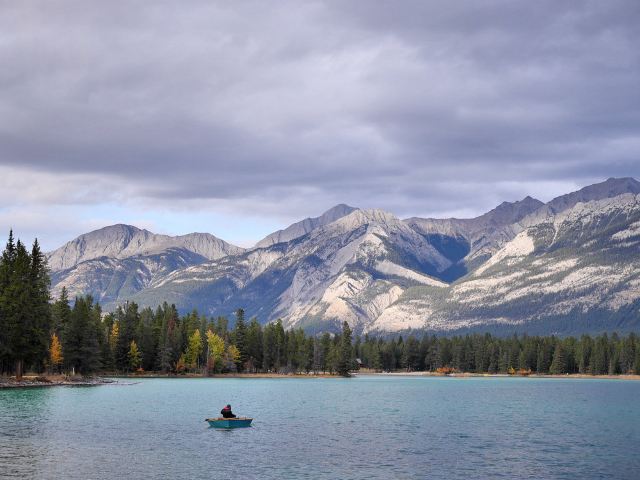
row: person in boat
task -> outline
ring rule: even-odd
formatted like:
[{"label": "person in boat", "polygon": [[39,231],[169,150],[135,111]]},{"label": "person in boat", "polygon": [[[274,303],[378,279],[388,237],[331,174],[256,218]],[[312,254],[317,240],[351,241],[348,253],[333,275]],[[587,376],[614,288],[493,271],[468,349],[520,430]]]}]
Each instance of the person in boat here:
[{"label": "person in boat", "polygon": [[228,404],[221,410],[221,414],[223,418],[236,418],[236,415],[232,413],[231,406],[232,405]]}]

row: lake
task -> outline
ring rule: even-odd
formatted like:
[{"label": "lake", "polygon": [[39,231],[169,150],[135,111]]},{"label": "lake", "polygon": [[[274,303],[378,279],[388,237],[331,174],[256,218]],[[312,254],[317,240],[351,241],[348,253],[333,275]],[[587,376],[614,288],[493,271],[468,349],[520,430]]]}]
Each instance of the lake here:
[{"label": "lake", "polygon": [[[72,479],[161,478],[199,479],[298,478],[322,479],[397,478],[433,478],[640,479],[640,381],[589,379],[470,378],[362,376],[355,378],[211,379],[144,379],[133,385],[110,385],[95,387],[12,389],[0,390],[0,478]],[[236,414],[255,418],[253,427],[224,432],[209,427],[204,418],[216,415],[224,404],[231,403]]]}]

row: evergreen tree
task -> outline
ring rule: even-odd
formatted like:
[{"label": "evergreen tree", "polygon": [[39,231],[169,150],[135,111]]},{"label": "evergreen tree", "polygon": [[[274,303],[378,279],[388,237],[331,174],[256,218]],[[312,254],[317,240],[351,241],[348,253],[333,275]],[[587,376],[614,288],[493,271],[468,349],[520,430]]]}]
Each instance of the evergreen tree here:
[{"label": "evergreen tree", "polygon": [[170,308],[166,301],[157,313],[157,316],[162,318],[159,341],[159,349],[157,362],[158,368],[162,371],[167,372],[172,371],[180,355],[177,337],[178,325],[179,320],[177,312],[173,304]]},{"label": "evergreen tree", "polygon": [[601,374],[607,374],[609,365],[609,351],[608,338],[606,334],[597,337],[594,343],[592,355],[590,361],[590,370],[593,375]]},{"label": "evergreen tree", "polygon": [[12,314],[12,309],[8,290],[12,279],[15,260],[15,246],[12,229],[11,230],[4,250],[0,259],[0,373],[5,369],[9,370],[9,364],[13,363],[12,350],[10,343],[10,318]]},{"label": "evergreen tree", "polygon": [[35,239],[32,248],[30,257],[31,261],[29,282],[30,292],[29,323],[29,337],[31,340],[29,351],[27,357],[31,363],[41,367],[48,356],[48,349],[50,336],[51,322],[51,311],[49,287],[50,287],[50,281],[46,259],[41,250],[37,239]]},{"label": "evergreen tree", "polygon": [[244,318],[244,310],[241,308],[236,311],[236,322],[232,337],[233,339],[233,343],[240,353],[239,359],[236,363],[239,371],[243,370],[244,365],[248,358],[247,343],[247,329]]},{"label": "evergreen tree", "polygon": [[142,353],[141,367],[145,370],[153,370],[156,360],[158,354],[157,350],[158,344],[159,329],[155,328],[155,321],[153,311],[149,308],[145,308],[141,313],[137,329],[136,336],[138,340],[138,345]]},{"label": "evergreen tree", "polygon": [[553,353],[555,349],[555,340],[552,336],[551,338],[546,338],[539,344],[538,351],[537,359],[536,368],[537,373],[541,374],[548,373],[550,368],[553,357]]},{"label": "evergreen tree", "polygon": [[420,345],[417,339],[413,336],[409,336],[403,346],[402,359],[401,361],[402,367],[408,371],[418,370],[420,366],[421,361],[420,354]]},{"label": "evergreen tree", "polygon": [[128,354],[131,341],[135,339],[136,328],[139,322],[138,304],[131,302],[127,302],[123,308],[119,306],[116,312],[116,318],[118,322],[118,337],[116,342],[115,355],[115,365],[117,369],[124,371],[128,371],[129,367],[129,363]]},{"label": "evergreen tree", "polygon": [[64,285],[60,293],[60,297],[56,300],[52,306],[52,321],[51,330],[59,336],[61,335],[65,328],[65,327],[69,320],[71,312],[71,309],[69,305],[68,292]]},{"label": "evergreen tree", "polygon": [[583,334],[576,346],[576,360],[578,372],[582,374],[585,374],[589,372],[589,364],[592,352],[593,342],[590,336]]},{"label": "evergreen tree", "polygon": [[336,366],[336,372],[342,376],[349,376],[349,372],[352,368],[352,348],[351,337],[352,335],[351,330],[346,320],[343,324],[342,331]]},{"label": "evergreen tree", "polygon": [[568,372],[566,353],[563,344],[559,341],[556,346],[554,353],[552,362],[550,368],[550,374],[564,374]]},{"label": "evergreen tree", "polygon": [[248,363],[252,371],[256,371],[262,369],[263,351],[263,335],[262,328],[254,316],[251,321],[247,330],[246,339],[246,347],[248,359]]},{"label": "evergreen tree", "polygon": [[0,301],[7,328],[9,357],[13,360],[15,373],[18,380],[22,378],[25,366],[31,359],[33,352],[33,344],[37,342],[32,338],[36,333],[33,326],[34,316],[31,310],[33,306],[31,295],[31,260],[29,254],[20,240],[18,240],[15,247],[15,253],[10,269],[9,282],[4,291]]},{"label": "evergreen tree", "polygon": [[74,372],[85,375],[94,372],[99,366],[99,349],[95,322],[93,301],[91,297],[76,297],[75,303],[71,313],[70,319],[65,329],[63,339],[63,351],[66,365]]}]

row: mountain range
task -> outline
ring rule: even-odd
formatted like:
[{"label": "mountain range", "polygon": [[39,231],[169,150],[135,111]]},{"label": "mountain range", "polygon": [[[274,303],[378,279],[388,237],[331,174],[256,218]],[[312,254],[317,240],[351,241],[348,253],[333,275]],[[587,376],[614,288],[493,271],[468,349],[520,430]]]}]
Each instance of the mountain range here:
[{"label": "mountain range", "polygon": [[273,233],[246,249],[234,246],[210,234],[196,233],[175,237],[160,235],[128,225],[114,225],[82,235],[48,254],[54,297],[64,285],[71,295],[91,294],[107,311],[128,300],[153,308],[163,301],[175,304],[182,312],[194,309],[211,316],[228,315],[240,307],[263,323],[281,318],[286,327],[300,327],[313,332],[336,330],[344,319],[359,333],[385,334],[417,330],[440,333],[487,331],[498,333],[574,334],[583,332],[628,331],[640,328],[640,182],[630,178],[612,178],[543,203],[531,197],[503,203],[483,215],[470,219],[399,218],[382,210],[360,209],[341,204],[314,218],[308,218]]}]

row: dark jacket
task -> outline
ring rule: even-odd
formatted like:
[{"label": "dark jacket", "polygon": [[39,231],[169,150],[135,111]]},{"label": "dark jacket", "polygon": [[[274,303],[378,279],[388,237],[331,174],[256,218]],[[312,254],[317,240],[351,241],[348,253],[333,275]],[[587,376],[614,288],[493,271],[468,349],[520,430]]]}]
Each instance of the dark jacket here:
[{"label": "dark jacket", "polygon": [[226,407],[224,407],[220,412],[223,418],[236,418],[236,415],[233,414],[230,408]]}]

